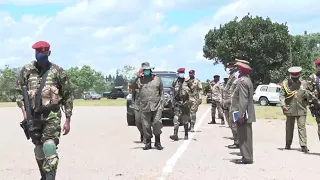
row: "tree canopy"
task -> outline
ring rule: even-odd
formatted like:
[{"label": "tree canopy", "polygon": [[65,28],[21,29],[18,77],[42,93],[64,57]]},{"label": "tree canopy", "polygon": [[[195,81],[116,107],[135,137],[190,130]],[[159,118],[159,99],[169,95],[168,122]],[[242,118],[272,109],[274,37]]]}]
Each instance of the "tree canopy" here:
[{"label": "tree canopy", "polygon": [[273,22],[270,18],[263,18],[258,16],[253,17],[249,14],[240,19],[240,20],[236,17],[231,21],[217,28],[211,29],[205,36],[205,43],[203,49],[204,57],[209,60],[213,60],[215,64],[220,63],[225,64],[237,58],[249,61],[253,70],[251,76],[255,84],[256,83],[265,83],[282,81],[287,75],[287,69],[291,66],[302,66],[303,70],[303,77],[308,76],[313,70],[313,62],[319,55],[319,49],[317,45],[320,41],[320,34],[301,35],[293,36],[289,34],[288,26],[284,23]]},{"label": "tree canopy", "polygon": [[[105,76],[102,72],[98,72],[89,66],[85,65],[81,67],[73,67],[66,70],[68,74],[73,90],[73,94],[75,98],[81,98],[83,92],[90,91],[94,91],[100,94],[104,92],[109,91],[116,86],[123,86],[124,90],[126,90],[128,84],[136,73],[136,67],[127,65],[122,68],[123,69],[118,69],[115,73],[115,77],[110,74]],[[5,102],[14,101],[16,95],[15,88],[15,84],[20,68],[12,68],[7,65],[2,69],[0,69],[0,102]]]}]

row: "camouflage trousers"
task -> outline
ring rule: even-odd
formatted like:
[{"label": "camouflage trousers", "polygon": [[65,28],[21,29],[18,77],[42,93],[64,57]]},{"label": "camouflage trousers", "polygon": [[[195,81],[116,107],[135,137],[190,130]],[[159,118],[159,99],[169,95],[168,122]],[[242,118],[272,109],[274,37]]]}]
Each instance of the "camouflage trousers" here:
[{"label": "camouflage trousers", "polygon": [[318,127],[318,135],[320,141],[320,118],[316,118],[316,120]]},{"label": "camouflage trousers", "polygon": [[180,128],[179,127],[181,121],[183,125],[184,125],[188,124],[190,117],[190,107],[187,105],[181,105],[177,103],[176,105],[175,103],[174,110],[174,119],[173,117],[174,128],[176,129]]},{"label": "camouflage trousers", "polygon": [[223,118],[223,112],[221,103],[218,101],[212,101],[211,114],[212,117],[215,117],[216,113],[216,109],[218,112],[218,118],[221,118],[219,119]]},{"label": "camouflage trousers", "polygon": [[45,154],[44,143],[48,142],[49,141],[53,141],[55,145],[56,148],[59,143],[59,141],[61,133],[61,112],[59,108],[58,110],[52,111],[48,113],[47,117],[44,117],[44,121],[42,125],[42,134],[41,143],[39,144],[35,144],[34,152],[40,171],[42,175],[46,173],[55,172],[56,172],[58,166],[59,160],[59,159],[58,155],[56,151],[53,155],[47,156]]},{"label": "camouflage trousers", "polygon": [[195,124],[196,120],[196,114],[198,110],[199,104],[200,106],[199,100],[191,100],[190,103],[190,123]]}]

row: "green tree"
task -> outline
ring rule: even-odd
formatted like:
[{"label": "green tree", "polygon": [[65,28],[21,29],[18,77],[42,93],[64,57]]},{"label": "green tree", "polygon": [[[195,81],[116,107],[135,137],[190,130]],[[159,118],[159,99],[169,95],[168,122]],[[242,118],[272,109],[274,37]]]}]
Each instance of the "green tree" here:
[{"label": "green tree", "polygon": [[17,79],[17,74],[19,71],[19,69],[15,68],[10,68],[7,64],[4,69],[0,70],[0,101],[5,102],[12,101],[13,97],[14,99],[15,91],[15,83]]},{"label": "green tree", "polygon": [[283,77],[279,77],[279,68],[289,62],[289,56],[291,36],[289,34],[287,25],[274,22],[272,22],[270,18],[254,17],[248,14],[239,21],[237,17],[233,20],[223,25],[220,25],[219,29],[215,28],[209,31],[205,36],[205,44],[203,48],[204,57],[209,60],[213,60],[215,64],[220,63],[226,64],[236,58],[244,59],[250,62],[250,65],[253,69],[251,76],[254,83],[267,83],[277,81]]}]

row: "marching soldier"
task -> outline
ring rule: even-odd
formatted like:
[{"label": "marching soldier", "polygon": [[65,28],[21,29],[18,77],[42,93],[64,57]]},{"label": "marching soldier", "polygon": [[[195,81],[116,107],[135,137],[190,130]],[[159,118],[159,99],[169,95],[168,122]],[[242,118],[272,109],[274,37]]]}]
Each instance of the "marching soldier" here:
[{"label": "marching soldier", "polygon": [[189,98],[190,90],[187,83],[186,83],[184,75],[185,75],[185,68],[180,68],[177,70],[178,76],[177,80],[174,81],[172,85],[173,98],[174,112],[174,120],[173,118],[174,126],[174,134],[170,136],[170,139],[177,141],[179,140],[178,135],[179,124],[180,124],[179,120],[182,120],[184,127],[185,132],[185,136],[184,139],[188,139],[188,123],[190,116]]},{"label": "marching soldier", "polygon": [[295,66],[288,69],[290,75],[289,79],[284,80],[282,84],[283,90],[280,95],[281,106],[283,111],[284,115],[286,115],[286,142],[285,149],[290,149],[292,142],[294,130],[295,120],[297,120],[299,139],[300,146],[302,151],[306,153],[310,150],[307,147],[306,119],[307,114],[308,96],[307,89],[307,82],[299,78],[302,70],[302,67]]},{"label": "marching soldier", "polygon": [[236,88],[233,95],[232,100],[236,105],[231,108],[232,112],[238,111],[238,117],[239,117],[236,121],[237,125],[238,139],[240,151],[242,157],[243,158],[235,162],[238,164],[253,164],[253,152],[252,129],[252,123],[256,121],[255,111],[253,99],[253,95],[254,91],[252,82],[249,76],[251,69],[249,65],[239,62],[236,63],[239,73],[239,77]]},{"label": "marching soldier", "polygon": [[[316,71],[316,73],[309,76],[308,81],[308,86],[307,86],[310,93],[309,100],[310,98],[310,106],[312,106],[314,108],[319,108],[320,106],[319,97],[320,99],[320,63],[320,59],[319,59],[315,61]],[[320,109],[315,109],[315,113],[312,115],[316,117],[316,121],[318,126],[318,136],[320,141],[320,112],[319,114]]]},{"label": "marching soldier", "polygon": [[41,175],[41,180],[55,180],[56,175],[59,162],[59,157],[57,151],[61,134],[61,118],[62,114],[60,109],[61,105],[64,109],[66,119],[63,128],[63,135],[67,135],[70,131],[71,122],[71,118],[73,110],[73,103],[72,90],[67,73],[63,68],[49,61],[49,57],[51,53],[49,43],[44,41],[37,41],[32,47],[35,51],[35,58],[36,60],[22,67],[17,82],[17,92],[19,95],[17,99],[17,105],[21,108],[25,122],[28,119],[26,110],[30,108],[25,107],[26,99],[23,99],[22,92],[23,87],[27,85],[30,106],[34,124],[28,126],[28,133],[32,141],[35,146],[34,151],[35,156]]},{"label": "marching soldier", "polygon": [[155,142],[154,146],[159,150],[163,149],[160,139],[162,132],[163,125],[161,120],[164,103],[164,99],[163,86],[161,79],[157,76],[152,73],[154,67],[150,67],[149,62],[143,62],[142,65],[143,72],[143,76],[139,77],[133,88],[134,89],[139,88],[140,105],[139,109],[141,112],[141,118],[145,142],[145,146],[142,150],[148,150],[152,148],[151,144],[152,134],[154,134],[155,138]]},{"label": "marching soldier", "polygon": [[215,75],[214,78],[214,84],[212,88],[212,99],[211,114],[212,120],[207,124],[216,124],[215,116],[216,114],[216,109],[218,112],[218,116],[221,120],[221,125],[223,125],[225,124],[223,114],[221,103],[222,101],[222,91],[223,87],[221,83],[220,82],[220,77],[219,75]]},{"label": "marching soldier", "polygon": [[196,78],[195,77],[195,72],[194,70],[190,70],[189,73],[189,79],[187,79],[185,80],[188,85],[189,88],[190,86],[190,122],[191,120],[189,130],[192,132],[194,132],[194,128],[196,121],[196,114],[198,110],[199,105],[202,103],[202,99],[200,97],[200,93],[202,89],[202,85],[200,80]]}]

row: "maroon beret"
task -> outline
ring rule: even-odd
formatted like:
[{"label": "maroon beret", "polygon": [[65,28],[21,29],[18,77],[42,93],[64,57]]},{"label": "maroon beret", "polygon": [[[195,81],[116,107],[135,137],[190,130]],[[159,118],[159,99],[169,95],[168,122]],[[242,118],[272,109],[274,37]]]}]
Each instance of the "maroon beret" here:
[{"label": "maroon beret", "polygon": [[180,68],[176,71],[179,73],[185,73],[185,68]]},{"label": "maroon beret", "polygon": [[320,59],[319,59],[315,61],[316,66],[317,65],[320,65]]},{"label": "maroon beret", "polygon": [[41,52],[45,51],[48,51],[50,48],[50,44],[48,42],[44,41],[40,41],[36,42],[35,44],[33,44],[32,48],[36,50],[37,51],[43,51]]},{"label": "maroon beret", "polygon": [[189,73],[191,74],[195,74],[195,70],[190,70]]}]

